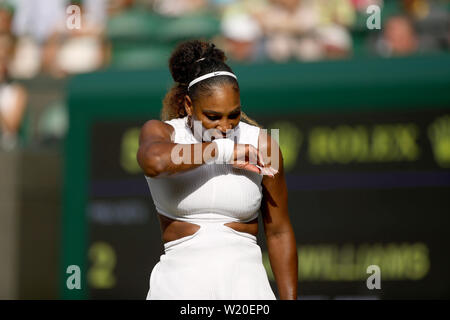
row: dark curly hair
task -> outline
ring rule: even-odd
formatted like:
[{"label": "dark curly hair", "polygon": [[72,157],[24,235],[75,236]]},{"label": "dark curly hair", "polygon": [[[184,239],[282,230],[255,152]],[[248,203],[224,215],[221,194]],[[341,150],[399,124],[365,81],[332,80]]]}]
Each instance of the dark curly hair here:
[{"label": "dark curly hair", "polygon": [[[179,43],[172,53],[169,60],[169,69],[175,83],[166,95],[163,101],[163,107],[161,111],[161,118],[163,121],[175,118],[181,118],[187,115],[184,106],[184,101],[186,94],[194,101],[204,95],[209,95],[216,85],[231,84],[235,90],[239,91],[239,84],[235,78],[228,76],[215,76],[199,82],[195,84],[188,89],[188,84],[193,80],[202,75],[217,71],[227,71],[233,73],[232,69],[225,63],[226,59],[225,53],[213,44],[205,41],[197,40],[192,40]],[[241,112],[241,117],[251,124],[259,126],[255,121],[247,117],[244,112]]]}]

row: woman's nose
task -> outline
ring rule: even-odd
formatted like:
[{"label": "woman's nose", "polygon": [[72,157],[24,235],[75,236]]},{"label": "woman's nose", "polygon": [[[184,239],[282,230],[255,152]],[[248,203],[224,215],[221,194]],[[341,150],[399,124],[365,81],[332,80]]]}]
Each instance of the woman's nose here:
[{"label": "woman's nose", "polygon": [[232,128],[232,124],[228,122],[226,122],[222,124],[219,124],[218,128],[221,132],[225,134],[227,130],[231,130]]}]

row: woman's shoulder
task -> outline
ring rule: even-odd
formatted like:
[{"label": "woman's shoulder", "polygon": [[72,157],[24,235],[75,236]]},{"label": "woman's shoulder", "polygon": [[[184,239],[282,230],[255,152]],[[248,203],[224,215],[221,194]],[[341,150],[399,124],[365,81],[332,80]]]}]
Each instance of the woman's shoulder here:
[{"label": "woman's shoulder", "polygon": [[152,124],[158,127],[165,131],[170,135],[171,139],[171,141],[175,142],[180,143],[182,142],[183,138],[186,134],[186,117],[182,117],[184,118],[175,118],[167,120],[150,120],[147,122],[156,122]]},{"label": "woman's shoulder", "polygon": [[140,135],[141,139],[148,137],[152,137],[156,136],[161,137],[171,137],[171,140],[173,140],[172,137],[174,133],[174,127],[164,121],[159,120],[155,119],[150,119],[145,122],[141,128],[141,132]]},{"label": "woman's shoulder", "polygon": [[145,122],[143,126],[143,128],[161,128],[172,129],[175,127],[179,127],[184,124],[184,118],[173,118],[175,119],[166,120],[150,119]]}]

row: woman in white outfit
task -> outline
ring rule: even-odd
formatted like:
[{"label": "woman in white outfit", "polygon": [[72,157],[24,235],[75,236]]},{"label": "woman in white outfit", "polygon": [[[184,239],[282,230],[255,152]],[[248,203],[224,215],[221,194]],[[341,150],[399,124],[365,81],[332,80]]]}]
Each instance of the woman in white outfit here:
[{"label": "woman in white outfit", "polygon": [[237,77],[225,62],[226,58],[223,52],[210,43],[194,40],[179,44],[171,56],[169,63],[170,71],[176,83],[166,96],[161,114],[162,121],[149,119],[142,127],[137,158],[147,180],[160,222],[165,252],[151,271],[147,299],[228,299],[269,300],[275,298],[262,262],[261,250],[256,241],[258,229],[258,212],[261,211],[269,256],[280,299],[297,299],[297,252],[295,238],[288,214],[287,195],[281,152],[275,141],[242,112]]}]

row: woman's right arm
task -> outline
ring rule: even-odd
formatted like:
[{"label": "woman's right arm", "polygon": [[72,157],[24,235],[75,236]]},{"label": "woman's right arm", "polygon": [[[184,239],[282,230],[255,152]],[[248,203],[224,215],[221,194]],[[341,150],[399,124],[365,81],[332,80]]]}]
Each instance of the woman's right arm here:
[{"label": "woman's right arm", "polygon": [[[171,137],[174,130],[170,125],[158,120],[149,120],[142,127],[139,139],[139,148],[137,154],[137,160],[141,168],[148,177],[159,177],[173,174],[196,168],[215,156],[215,144],[208,142],[193,144],[187,144],[183,145],[172,142]],[[194,163],[194,151],[199,152],[201,149],[201,154],[197,155],[196,163]]]}]

